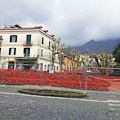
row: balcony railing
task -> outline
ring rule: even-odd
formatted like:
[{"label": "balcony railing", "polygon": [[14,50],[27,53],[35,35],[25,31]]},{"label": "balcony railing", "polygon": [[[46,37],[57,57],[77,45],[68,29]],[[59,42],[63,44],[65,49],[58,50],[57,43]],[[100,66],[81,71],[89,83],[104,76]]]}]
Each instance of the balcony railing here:
[{"label": "balcony railing", "polygon": [[24,57],[30,57],[30,54],[28,54],[24,53]]},{"label": "balcony railing", "polygon": [[33,41],[23,41],[23,45],[26,46],[32,46],[33,45]]}]

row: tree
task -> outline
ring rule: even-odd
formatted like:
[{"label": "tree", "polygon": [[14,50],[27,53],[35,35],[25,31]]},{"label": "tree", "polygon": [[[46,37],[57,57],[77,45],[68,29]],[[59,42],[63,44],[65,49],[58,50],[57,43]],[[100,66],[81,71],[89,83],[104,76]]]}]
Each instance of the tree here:
[{"label": "tree", "polygon": [[[52,46],[52,51],[51,49],[52,53],[52,66],[54,66],[55,59],[55,55],[58,54],[59,56],[63,56],[60,58],[63,58],[64,52],[65,51],[67,47],[65,47],[65,44],[61,44],[60,46],[60,37],[57,41],[57,39],[54,39]],[[63,62],[61,65],[62,67]],[[61,59],[61,61],[62,61],[62,60]]]},{"label": "tree", "polygon": [[113,52],[113,56],[115,57],[115,62],[120,63],[120,44],[118,44],[115,48]]},{"label": "tree", "polygon": [[110,67],[110,64],[112,60],[112,56],[110,54],[109,55],[107,51],[102,50],[99,54],[96,55],[95,53],[92,57],[96,59],[95,60],[97,64],[98,67],[100,67],[101,73],[103,75],[107,74],[106,73],[106,69],[104,68]]},{"label": "tree", "polygon": [[83,52],[79,51],[78,52],[76,56],[77,66],[78,67],[80,67],[83,62],[84,65],[84,62],[85,56],[81,54]]},{"label": "tree", "polygon": [[60,53],[59,48],[60,43],[60,39],[56,40],[58,39],[54,39],[52,46],[52,66],[54,66],[55,56],[55,55]]}]

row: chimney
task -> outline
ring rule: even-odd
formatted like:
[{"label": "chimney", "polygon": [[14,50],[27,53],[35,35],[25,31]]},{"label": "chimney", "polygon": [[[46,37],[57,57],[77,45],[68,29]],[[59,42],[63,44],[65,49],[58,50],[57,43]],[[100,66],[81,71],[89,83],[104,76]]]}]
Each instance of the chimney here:
[{"label": "chimney", "polygon": [[6,28],[6,23],[4,23],[3,26],[3,28]]}]

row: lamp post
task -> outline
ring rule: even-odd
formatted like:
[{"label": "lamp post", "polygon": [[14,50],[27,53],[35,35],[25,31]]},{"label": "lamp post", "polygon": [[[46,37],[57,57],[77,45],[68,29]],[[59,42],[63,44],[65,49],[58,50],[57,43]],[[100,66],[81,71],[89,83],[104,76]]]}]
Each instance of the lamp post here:
[{"label": "lamp post", "polygon": [[[1,76],[1,80],[0,84],[2,85],[3,72],[3,66],[1,62],[1,69],[2,67]],[[0,44],[2,44],[3,40],[2,36],[0,36]],[[0,52],[0,61],[1,59],[1,50]]]}]

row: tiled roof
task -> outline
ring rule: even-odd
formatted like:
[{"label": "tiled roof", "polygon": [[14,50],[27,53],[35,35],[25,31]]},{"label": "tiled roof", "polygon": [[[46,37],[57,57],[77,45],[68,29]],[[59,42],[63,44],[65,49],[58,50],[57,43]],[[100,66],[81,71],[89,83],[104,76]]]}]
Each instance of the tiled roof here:
[{"label": "tiled roof", "polygon": [[17,26],[19,27],[12,26],[10,27],[0,28],[0,30],[8,30],[21,29],[41,29],[43,27],[41,26],[29,27],[23,27]]},{"label": "tiled roof", "polygon": [[0,30],[15,30],[20,29],[18,30],[31,29],[40,29],[40,31],[44,31],[42,32],[47,33],[45,34],[51,37],[54,37],[56,35],[50,35],[46,32],[48,32],[48,30],[42,30],[43,27],[41,26],[27,27],[22,27],[16,24],[16,25],[8,27],[0,28]]},{"label": "tiled roof", "polygon": [[49,31],[47,30],[42,30],[46,33]]},{"label": "tiled roof", "polygon": [[49,36],[54,37],[56,35],[51,35]]}]

